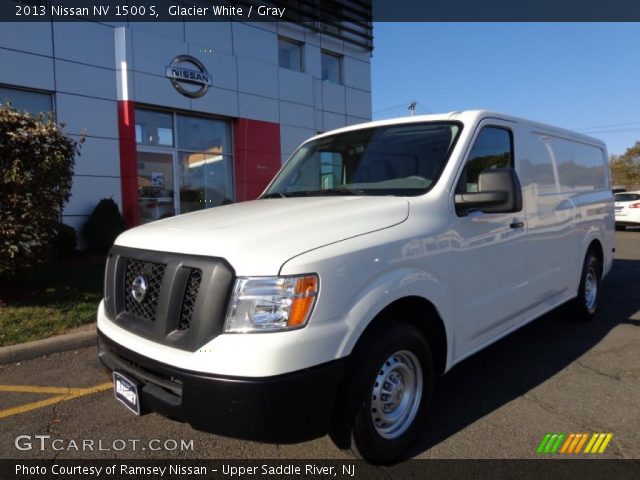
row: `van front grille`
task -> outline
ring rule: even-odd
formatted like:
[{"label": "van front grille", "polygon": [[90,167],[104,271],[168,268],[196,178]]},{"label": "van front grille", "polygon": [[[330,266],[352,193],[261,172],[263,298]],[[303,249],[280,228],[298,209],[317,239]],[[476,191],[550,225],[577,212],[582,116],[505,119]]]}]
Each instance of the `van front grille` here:
[{"label": "van front grille", "polygon": [[186,284],[185,291],[182,300],[180,315],[180,319],[178,329],[181,330],[186,330],[190,328],[192,321],[201,280],[202,278],[202,270],[193,268],[190,273]]},{"label": "van front grille", "polygon": [[191,255],[114,246],[109,253],[105,275],[105,297],[104,304],[105,314],[120,327],[146,339],[178,349],[194,351],[223,332],[225,315],[235,278],[233,268],[222,258]]},{"label": "van front grille", "polygon": [[[165,270],[165,265],[157,263],[143,261],[131,258],[126,259],[126,266],[124,278],[124,288],[125,310],[130,313],[146,321],[155,321],[156,319],[160,290]],[[146,287],[141,300],[136,299],[133,294],[134,282],[141,279]]]}]

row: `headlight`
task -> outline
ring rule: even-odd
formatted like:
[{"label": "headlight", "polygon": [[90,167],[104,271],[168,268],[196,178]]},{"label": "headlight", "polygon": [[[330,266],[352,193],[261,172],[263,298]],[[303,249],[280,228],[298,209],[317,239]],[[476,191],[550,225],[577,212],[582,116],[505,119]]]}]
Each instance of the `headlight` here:
[{"label": "headlight", "polygon": [[236,280],[225,322],[225,332],[259,332],[280,331],[304,327],[308,320],[317,296],[319,283],[317,275],[306,275],[286,277],[241,277]]}]

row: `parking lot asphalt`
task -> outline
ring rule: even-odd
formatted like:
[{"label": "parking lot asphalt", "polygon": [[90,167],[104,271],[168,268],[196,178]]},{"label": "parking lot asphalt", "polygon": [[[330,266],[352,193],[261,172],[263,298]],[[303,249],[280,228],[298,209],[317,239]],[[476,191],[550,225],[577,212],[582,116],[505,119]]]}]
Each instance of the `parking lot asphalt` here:
[{"label": "parking lot asphalt", "polygon": [[[437,381],[426,427],[411,454],[419,458],[540,458],[536,450],[547,433],[612,433],[611,441],[599,458],[640,458],[640,228],[616,233],[616,250],[614,267],[604,283],[599,317],[592,323],[578,323],[568,319],[562,309],[555,310],[463,362]],[[225,438],[201,432],[155,414],[135,417],[113,398],[109,377],[98,362],[95,347],[0,366],[0,458],[33,459],[70,458],[142,458],[293,459],[350,459],[349,455],[335,447],[327,437],[296,445],[270,445]]]}]

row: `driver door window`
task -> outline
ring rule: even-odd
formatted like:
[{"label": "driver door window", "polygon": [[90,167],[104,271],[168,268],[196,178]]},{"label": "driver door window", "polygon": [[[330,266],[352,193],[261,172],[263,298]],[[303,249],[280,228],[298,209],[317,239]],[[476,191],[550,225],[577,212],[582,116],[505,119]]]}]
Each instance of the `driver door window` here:
[{"label": "driver door window", "polygon": [[513,159],[512,136],[510,131],[504,128],[496,127],[484,127],[477,137],[470,153],[456,189],[456,193],[469,193],[478,191],[478,177],[480,172],[488,168],[492,168],[513,167]]}]

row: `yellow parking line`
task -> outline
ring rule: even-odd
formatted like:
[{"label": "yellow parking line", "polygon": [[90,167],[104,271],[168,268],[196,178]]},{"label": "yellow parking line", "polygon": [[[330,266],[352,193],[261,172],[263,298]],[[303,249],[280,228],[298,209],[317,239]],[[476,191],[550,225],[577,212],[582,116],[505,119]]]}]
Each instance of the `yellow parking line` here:
[{"label": "yellow parking line", "polygon": [[59,395],[35,402],[10,408],[4,410],[0,410],[0,419],[27,412],[35,409],[70,400],[102,391],[112,388],[112,383],[105,383],[96,386],[85,388],[47,387],[6,385],[0,385],[0,392],[38,393],[44,393],[57,394]]},{"label": "yellow parking line", "polygon": [[23,385],[0,385],[0,392],[8,392],[31,393],[55,394],[66,395],[81,393],[86,389],[81,388],[59,387],[47,387]]}]

